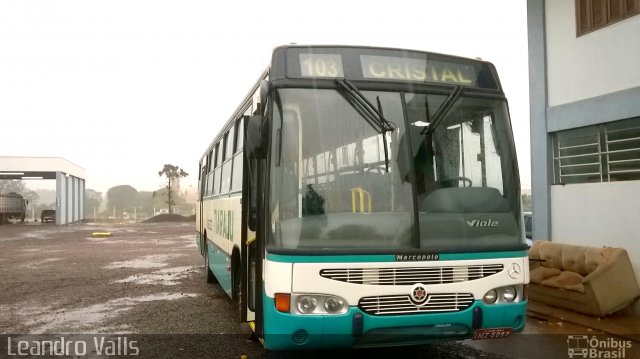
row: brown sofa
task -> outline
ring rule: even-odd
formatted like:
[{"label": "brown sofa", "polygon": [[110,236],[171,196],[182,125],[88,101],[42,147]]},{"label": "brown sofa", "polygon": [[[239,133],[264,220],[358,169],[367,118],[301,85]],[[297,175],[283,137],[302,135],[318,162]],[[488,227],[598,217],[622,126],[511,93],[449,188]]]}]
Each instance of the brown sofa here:
[{"label": "brown sofa", "polygon": [[531,300],[576,311],[595,316],[605,316],[624,308],[640,296],[640,289],[627,253],[625,249],[606,247],[597,248],[572,245],[536,240],[529,251],[530,265],[530,275],[529,296]]}]

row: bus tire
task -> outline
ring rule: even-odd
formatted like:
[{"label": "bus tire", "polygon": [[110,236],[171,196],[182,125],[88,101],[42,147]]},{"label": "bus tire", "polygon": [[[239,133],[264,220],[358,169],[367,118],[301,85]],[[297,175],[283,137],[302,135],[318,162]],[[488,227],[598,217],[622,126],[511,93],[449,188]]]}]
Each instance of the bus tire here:
[{"label": "bus tire", "polygon": [[241,289],[240,266],[239,253],[234,249],[232,256],[232,299],[235,301],[240,302]]},{"label": "bus tire", "polygon": [[217,283],[217,278],[216,280],[215,276],[211,270],[209,265],[208,244],[205,239],[204,252],[205,267],[206,281],[208,283]]}]

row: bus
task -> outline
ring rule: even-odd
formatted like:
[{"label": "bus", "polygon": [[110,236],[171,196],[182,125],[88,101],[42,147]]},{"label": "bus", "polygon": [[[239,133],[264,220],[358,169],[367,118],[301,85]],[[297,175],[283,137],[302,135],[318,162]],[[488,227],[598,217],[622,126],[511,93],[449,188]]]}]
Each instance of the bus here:
[{"label": "bus", "polygon": [[494,65],[485,61],[414,50],[375,47],[287,45],[275,48],[269,65],[200,158],[196,241],[204,259],[207,282],[216,282],[238,304],[240,322],[248,322],[254,334],[267,349],[276,351],[315,348],[353,348],[410,345],[448,340],[500,338],[524,329],[529,271],[520,197],[520,182],[508,106]]}]

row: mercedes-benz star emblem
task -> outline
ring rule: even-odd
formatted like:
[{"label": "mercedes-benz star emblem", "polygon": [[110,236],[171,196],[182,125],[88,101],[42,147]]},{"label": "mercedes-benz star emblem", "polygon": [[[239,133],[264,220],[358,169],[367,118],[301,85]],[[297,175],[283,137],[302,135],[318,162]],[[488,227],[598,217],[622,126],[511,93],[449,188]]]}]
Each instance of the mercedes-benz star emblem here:
[{"label": "mercedes-benz star emblem", "polygon": [[516,263],[512,263],[512,264],[508,272],[509,276],[514,279],[515,279],[518,277],[519,277],[521,271],[520,266]]}]

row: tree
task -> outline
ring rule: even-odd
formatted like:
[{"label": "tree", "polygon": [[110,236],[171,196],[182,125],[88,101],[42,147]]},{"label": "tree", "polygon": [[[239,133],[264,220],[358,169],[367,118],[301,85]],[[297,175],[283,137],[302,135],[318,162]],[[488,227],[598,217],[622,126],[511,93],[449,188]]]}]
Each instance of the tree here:
[{"label": "tree", "polygon": [[133,212],[133,207],[137,204],[138,192],[135,188],[129,185],[121,185],[110,188],[107,192],[108,210],[109,211],[114,209],[121,213],[126,211]]},{"label": "tree", "polygon": [[169,213],[173,213],[172,208],[175,203],[173,197],[172,180],[174,183],[180,179],[180,178],[188,176],[188,173],[176,166],[169,164],[165,164],[162,170],[158,172],[159,177],[166,176],[168,183],[166,187],[168,200],[167,201]]},{"label": "tree", "polygon": [[0,194],[4,194],[12,192],[20,194],[24,194],[28,191],[26,187],[26,186],[22,180],[0,180]]},{"label": "tree", "polygon": [[154,201],[153,192],[147,191],[139,191],[137,201],[138,210],[145,214],[149,214],[153,215]]},{"label": "tree", "polygon": [[34,191],[26,189],[25,192],[21,193],[21,194],[25,200],[26,199],[30,204],[36,205],[40,198],[38,194]]},{"label": "tree", "polygon": [[86,189],[85,192],[84,208],[84,212],[85,218],[91,218],[95,217],[95,211],[99,210],[103,200],[102,193],[92,189]]}]

